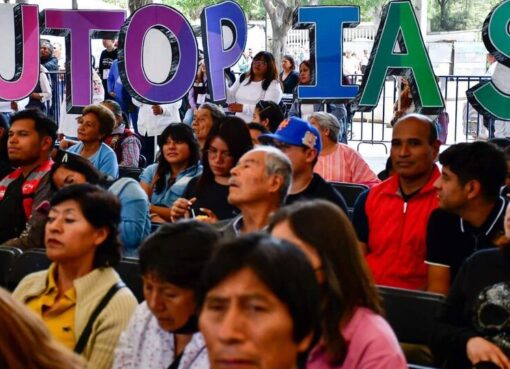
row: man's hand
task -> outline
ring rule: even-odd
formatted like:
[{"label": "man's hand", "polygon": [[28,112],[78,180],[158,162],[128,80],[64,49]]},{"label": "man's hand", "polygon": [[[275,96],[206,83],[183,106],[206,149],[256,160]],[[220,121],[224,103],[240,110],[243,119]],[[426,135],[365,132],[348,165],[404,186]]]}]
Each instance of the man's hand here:
[{"label": "man's hand", "polygon": [[494,344],[487,340],[481,337],[474,337],[469,339],[467,343],[467,355],[472,364],[474,365],[482,361],[491,362],[497,365],[503,369],[510,369],[510,361],[507,357],[501,350],[501,349]]}]

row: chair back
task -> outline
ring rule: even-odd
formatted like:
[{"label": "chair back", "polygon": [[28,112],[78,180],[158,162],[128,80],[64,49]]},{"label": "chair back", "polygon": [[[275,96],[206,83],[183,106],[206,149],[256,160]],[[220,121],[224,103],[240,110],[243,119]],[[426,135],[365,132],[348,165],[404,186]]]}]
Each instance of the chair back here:
[{"label": "chair back", "polygon": [[353,208],[356,201],[360,194],[365,191],[370,187],[362,184],[358,184],[342,182],[329,182],[343,197],[346,203],[350,217],[352,217]]},{"label": "chair back", "polygon": [[9,273],[14,264],[16,260],[23,252],[19,249],[14,247],[4,246],[0,246],[0,286],[6,288],[7,288],[7,284]]},{"label": "chair back", "polygon": [[120,178],[127,177],[132,178],[138,181],[140,180],[140,176],[143,170],[143,168],[132,167],[128,167],[120,166],[119,169],[119,176]]},{"label": "chair back", "polygon": [[386,313],[386,318],[388,322],[393,329],[400,343],[401,342],[419,344],[428,344],[430,335],[431,335],[435,318],[446,301],[443,295],[421,291],[409,290],[389,287],[379,286],[379,291],[383,299],[384,306]]},{"label": "chair back", "polygon": [[136,297],[139,303],[144,300],[143,291],[143,284],[141,275],[139,267],[138,259],[132,258],[123,258],[120,262],[115,268],[117,272],[120,276],[123,281]]},{"label": "chair back", "polygon": [[7,281],[7,288],[12,291],[13,291],[22,279],[29,274],[46,269],[50,266],[51,262],[46,255],[45,249],[30,249],[22,253],[15,261],[9,273]]}]

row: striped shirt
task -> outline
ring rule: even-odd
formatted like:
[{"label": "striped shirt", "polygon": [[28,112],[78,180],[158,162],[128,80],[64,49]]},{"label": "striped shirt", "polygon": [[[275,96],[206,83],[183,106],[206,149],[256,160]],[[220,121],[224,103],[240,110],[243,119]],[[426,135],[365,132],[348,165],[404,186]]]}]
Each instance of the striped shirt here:
[{"label": "striped shirt", "polygon": [[375,174],[357,151],[344,144],[338,143],[334,152],[327,155],[320,155],[317,163],[314,168],[314,172],[318,173],[321,176],[327,181],[344,182],[362,184],[372,186],[380,182]]}]

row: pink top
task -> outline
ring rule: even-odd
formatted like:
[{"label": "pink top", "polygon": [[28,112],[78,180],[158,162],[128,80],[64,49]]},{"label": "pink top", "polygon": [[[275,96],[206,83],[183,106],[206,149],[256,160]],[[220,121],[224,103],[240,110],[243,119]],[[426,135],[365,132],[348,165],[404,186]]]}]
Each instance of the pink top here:
[{"label": "pink top", "polygon": [[343,182],[363,184],[370,186],[372,186],[380,182],[375,173],[370,168],[359,153],[347,145],[338,143],[334,152],[324,156],[319,156],[318,161],[314,168],[314,171],[323,177],[327,181]]},{"label": "pink top", "polygon": [[310,353],[307,364],[307,369],[407,369],[406,361],[395,335],[388,323],[379,315],[366,308],[361,307],[357,308],[352,318],[349,322],[342,330],[342,334],[348,344],[348,349],[346,357],[343,363],[339,366],[331,366],[327,360],[325,348],[323,343],[319,343]]}]

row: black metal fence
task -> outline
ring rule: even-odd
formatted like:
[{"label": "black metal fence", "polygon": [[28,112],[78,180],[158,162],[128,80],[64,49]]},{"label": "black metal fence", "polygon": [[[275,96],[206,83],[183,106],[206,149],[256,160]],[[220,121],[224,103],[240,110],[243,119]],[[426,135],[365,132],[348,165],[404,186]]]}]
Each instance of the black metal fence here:
[{"label": "black metal fence", "polygon": [[[439,76],[439,84],[445,103],[445,109],[449,116],[447,144],[470,141],[477,139],[485,139],[494,135],[483,125],[483,117],[475,111],[467,101],[465,92],[478,83],[491,78],[486,76]],[[399,93],[397,77],[389,76],[384,84],[378,106],[370,113],[355,112],[349,130],[348,137],[349,141],[358,142],[358,147],[363,144],[385,145],[391,142],[391,127],[390,123],[394,114],[393,109]],[[55,121],[59,122],[60,105],[65,103],[65,80],[63,72],[49,72],[49,74],[57,74],[57,78],[49,79],[57,82],[57,88],[52,87],[54,109],[50,110]],[[361,84],[361,75],[350,76],[355,84]]]},{"label": "black metal fence", "polygon": [[[486,76],[459,76],[449,75],[447,76],[439,76],[439,84],[445,105],[445,109],[449,117],[447,140],[447,144],[470,141],[477,139],[486,139],[493,136],[493,127],[485,128],[483,118],[467,101],[466,94],[467,90],[482,81],[490,79]],[[391,141],[391,123],[394,113],[394,105],[398,98],[399,91],[397,78],[391,76],[386,78],[378,105],[371,113],[356,112],[353,117],[352,125],[348,137],[350,141],[358,142],[358,147],[363,144],[381,144],[385,145]],[[361,83],[361,75],[357,75],[352,79],[357,83]]]}]

